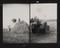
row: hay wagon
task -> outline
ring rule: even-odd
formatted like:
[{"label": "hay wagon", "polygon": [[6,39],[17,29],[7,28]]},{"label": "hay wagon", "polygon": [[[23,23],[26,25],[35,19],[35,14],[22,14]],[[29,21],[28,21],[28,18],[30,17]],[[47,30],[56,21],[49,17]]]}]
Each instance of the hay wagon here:
[{"label": "hay wagon", "polygon": [[38,20],[30,19],[30,28],[32,33],[45,33],[49,32],[49,24],[48,26],[46,21],[42,21],[38,19],[36,19]]}]

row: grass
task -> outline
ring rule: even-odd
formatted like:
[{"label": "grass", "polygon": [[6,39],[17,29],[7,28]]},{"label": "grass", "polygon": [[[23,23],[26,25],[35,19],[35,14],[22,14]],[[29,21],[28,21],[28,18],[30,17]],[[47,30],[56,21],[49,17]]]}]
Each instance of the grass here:
[{"label": "grass", "polygon": [[10,32],[6,33],[8,32],[4,32],[3,35],[3,41],[6,42],[10,43],[8,42],[12,43],[10,42],[15,43],[27,43],[28,41],[28,34],[17,34],[13,32],[14,33]]}]

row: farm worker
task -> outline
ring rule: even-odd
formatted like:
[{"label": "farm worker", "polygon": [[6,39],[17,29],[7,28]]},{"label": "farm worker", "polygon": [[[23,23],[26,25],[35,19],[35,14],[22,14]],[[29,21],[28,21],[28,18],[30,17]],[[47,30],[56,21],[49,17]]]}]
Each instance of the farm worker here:
[{"label": "farm worker", "polygon": [[11,31],[11,27],[12,26],[8,25],[8,31]]}]

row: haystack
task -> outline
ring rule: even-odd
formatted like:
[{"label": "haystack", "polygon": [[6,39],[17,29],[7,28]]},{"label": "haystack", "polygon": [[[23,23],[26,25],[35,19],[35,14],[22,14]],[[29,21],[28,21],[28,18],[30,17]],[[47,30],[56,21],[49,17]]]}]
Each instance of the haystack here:
[{"label": "haystack", "polygon": [[29,29],[28,28],[28,24],[25,22],[21,21],[21,22],[16,23],[14,27],[13,27],[11,31],[13,32],[20,33],[28,33]]},{"label": "haystack", "polygon": [[26,22],[22,21],[21,22],[17,22],[14,26],[15,27],[11,28],[11,31],[7,33],[4,33],[3,37],[5,42],[12,43],[28,43],[29,41],[29,33],[28,24]]}]

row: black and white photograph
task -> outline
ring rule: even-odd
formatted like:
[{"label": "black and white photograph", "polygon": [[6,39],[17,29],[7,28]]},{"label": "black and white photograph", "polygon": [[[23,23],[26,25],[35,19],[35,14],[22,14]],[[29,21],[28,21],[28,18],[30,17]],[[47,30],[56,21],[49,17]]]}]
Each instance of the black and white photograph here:
[{"label": "black and white photograph", "polygon": [[29,43],[30,40],[32,44],[33,43],[56,43],[57,41],[57,3],[41,3],[37,4],[30,4],[30,7],[29,4],[3,4],[3,43]]},{"label": "black and white photograph", "polygon": [[3,43],[29,43],[29,26],[28,28],[29,24],[29,4],[3,4]]},{"label": "black and white photograph", "polygon": [[56,43],[57,41],[57,3],[37,3],[39,4],[34,3],[36,4],[31,4],[31,8],[30,6],[31,10],[30,22],[30,26],[31,38],[31,42],[34,43]]}]

